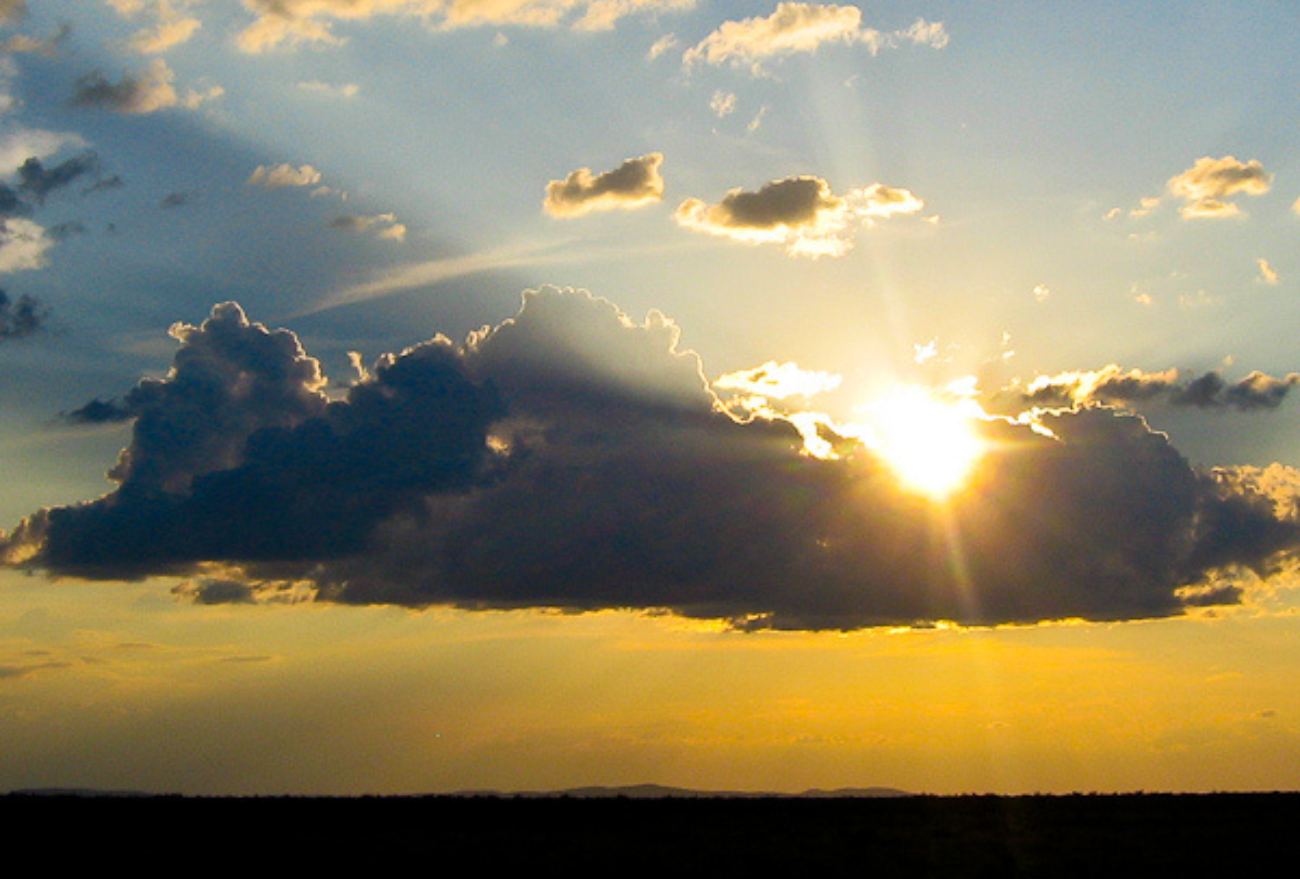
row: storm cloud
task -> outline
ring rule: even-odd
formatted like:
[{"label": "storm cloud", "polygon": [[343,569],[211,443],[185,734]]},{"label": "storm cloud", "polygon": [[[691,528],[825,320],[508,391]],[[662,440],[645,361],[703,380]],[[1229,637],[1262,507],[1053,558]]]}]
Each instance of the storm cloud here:
[{"label": "storm cloud", "polygon": [[778,414],[737,418],[714,396],[698,355],[680,348],[680,329],[661,313],[636,322],[610,302],[580,291],[545,288],[527,293],[516,317],[455,342],[442,337],[378,359],[344,395],[330,398],[320,369],[291,333],[254,324],[232,302],[217,306],[203,325],[173,328],[179,347],[167,376],[143,381],[117,404],[135,417],[133,438],[112,473],[119,487],[96,501],[37,511],[0,543],[6,561],[65,575],[108,577],[185,574],[241,597],[282,588],[310,588],[320,600],[424,607],[667,610],[745,628],[849,629],[950,620],[976,625],[1161,617],[1244,600],[1244,583],[1284,568],[1300,543],[1296,476],[1288,470],[1198,469],[1137,415],[1099,406],[1043,413],[1037,425],[993,417],[975,423],[987,449],[968,486],[942,506],[907,489],[876,452],[825,422],[831,455],[811,454],[798,427]]}]

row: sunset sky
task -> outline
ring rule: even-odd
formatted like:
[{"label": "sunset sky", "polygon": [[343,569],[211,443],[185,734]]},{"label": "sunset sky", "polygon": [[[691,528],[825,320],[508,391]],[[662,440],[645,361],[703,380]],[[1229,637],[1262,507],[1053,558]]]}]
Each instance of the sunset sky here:
[{"label": "sunset sky", "polygon": [[656,783],[720,791],[888,786],[929,793],[1300,789],[1300,358],[1300,92],[1294,86],[1300,27],[1293,4],[1261,0],[1057,3],[968,0],[848,4],[609,0],[0,0],[0,788],[81,787],[211,794],[415,793]]}]

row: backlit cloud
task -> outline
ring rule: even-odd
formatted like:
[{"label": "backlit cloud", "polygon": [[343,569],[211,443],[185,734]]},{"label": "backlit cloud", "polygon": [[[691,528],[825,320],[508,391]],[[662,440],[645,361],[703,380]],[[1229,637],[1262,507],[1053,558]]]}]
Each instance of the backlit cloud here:
[{"label": "backlit cloud", "polygon": [[1112,363],[1101,370],[1070,372],[1035,378],[1019,391],[1020,399],[1027,404],[1053,407],[1097,404],[1127,406],[1161,402],[1171,405],[1204,408],[1231,408],[1240,411],[1277,409],[1300,380],[1300,374],[1291,373],[1283,377],[1275,377],[1256,371],[1235,382],[1229,382],[1217,370],[1186,378],[1176,369],[1148,373],[1138,369],[1124,370]]},{"label": "backlit cloud", "polygon": [[877,184],[839,196],[833,193],[828,182],[815,176],[798,176],[770,182],[755,192],[733,189],[717,203],[710,205],[697,198],[686,199],[676,210],[675,218],[682,227],[753,244],[783,244],[791,256],[840,256],[852,248],[853,223],[869,223],[896,215],[919,211],[925,203],[908,190]]},{"label": "backlit cloud", "polygon": [[1258,159],[1242,163],[1231,155],[1216,159],[1209,157],[1198,159],[1190,169],[1170,179],[1167,184],[1171,193],[1186,202],[1180,213],[1187,218],[1222,218],[1236,216],[1241,213],[1239,206],[1228,198],[1237,194],[1260,195],[1267,193],[1271,185],[1272,175],[1266,172]]},{"label": "backlit cloud", "polygon": [[[177,325],[173,368],[162,378],[145,380],[104,414],[131,413],[134,434],[111,475],[118,487],[99,500],[36,511],[0,540],[0,556],[9,563],[82,576],[192,575],[240,596],[308,589],[321,601],[431,606],[668,610],[748,628],[844,629],[945,620],[974,624],[1160,617],[1247,600],[1243,584],[1283,569],[1300,545],[1297,473],[1284,467],[1198,469],[1139,417],[1099,406],[1042,412],[1038,427],[992,416],[971,421],[985,449],[967,489],[949,500],[940,529],[932,505],[907,490],[876,452],[824,418],[819,429],[840,455],[810,456],[795,421],[779,414],[737,420],[714,397],[697,354],[679,349],[680,330],[661,313],[636,322],[607,301],[576,290],[529,291],[516,317],[456,342],[440,337],[378,360],[339,399],[326,399],[322,371],[291,333],[253,324],[235,304],[218,305],[202,326]],[[727,382],[750,390],[828,387],[815,374],[773,362]]]},{"label": "backlit cloud", "polygon": [[652,153],[637,158],[629,159],[613,170],[594,175],[586,167],[575,171],[562,180],[555,180],[548,183],[543,207],[549,215],[562,218],[577,217],[591,212],[615,209],[632,209],[659,202],[663,197],[664,181],[659,170],[663,161],[663,154]]},{"label": "backlit cloud", "polygon": [[683,62],[689,66],[696,63],[750,65],[755,69],[766,59],[790,54],[815,52],[821,46],[832,43],[867,45],[872,53],[906,43],[942,48],[948,44],[948,36],[942,23],[919,20],[906,30],[884,32],[862,26],[862,11],[856,6],[783,2],[768,16],[728,21],[683,55]]}]

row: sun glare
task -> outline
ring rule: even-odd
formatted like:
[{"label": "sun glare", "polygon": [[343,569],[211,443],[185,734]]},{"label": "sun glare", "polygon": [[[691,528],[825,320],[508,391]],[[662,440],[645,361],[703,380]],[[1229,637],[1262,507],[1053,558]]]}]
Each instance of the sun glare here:
[{"label": "sun glare", "polygon": [[919,387],[901,387],[869,406],[876,450],[909,488],[937,500],[945,499],[963,486],[983,451],[983,445],[973,428],[973,415],[963,403],[944,400]]}]

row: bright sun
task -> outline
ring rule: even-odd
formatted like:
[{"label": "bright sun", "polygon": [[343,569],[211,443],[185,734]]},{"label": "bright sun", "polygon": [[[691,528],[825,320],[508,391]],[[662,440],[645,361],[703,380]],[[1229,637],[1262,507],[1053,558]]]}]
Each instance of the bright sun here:
[{"label": "bright sun", "polygon": [[916,491],[937,500],[945,499],[963,485],[983,451],[983,445],[973,428],[972,415],[962,404],[941,399],[919,387],[900,387],[869,406],[876,450],[893,469],[904,484]]}]

